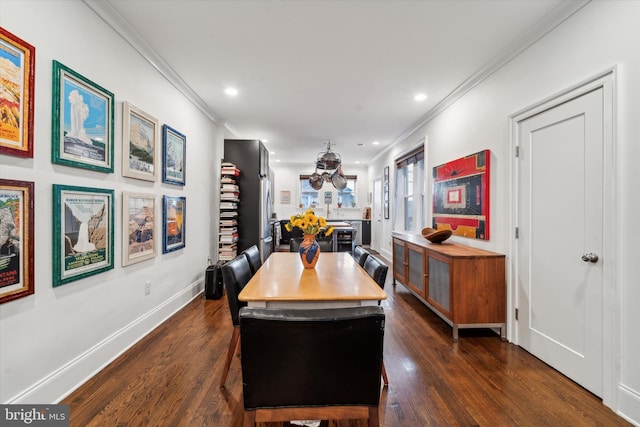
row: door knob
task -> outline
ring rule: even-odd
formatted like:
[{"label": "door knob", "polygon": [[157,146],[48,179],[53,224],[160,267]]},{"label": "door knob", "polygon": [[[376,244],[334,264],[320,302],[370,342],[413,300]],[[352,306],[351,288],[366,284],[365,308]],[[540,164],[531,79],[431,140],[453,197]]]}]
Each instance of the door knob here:
[{"label": "door knob", "polygon": [[597,254],[593,253],[583,254],[582,259],[583,261],[588,262],[596,263],[598,260],[599,259]]}]

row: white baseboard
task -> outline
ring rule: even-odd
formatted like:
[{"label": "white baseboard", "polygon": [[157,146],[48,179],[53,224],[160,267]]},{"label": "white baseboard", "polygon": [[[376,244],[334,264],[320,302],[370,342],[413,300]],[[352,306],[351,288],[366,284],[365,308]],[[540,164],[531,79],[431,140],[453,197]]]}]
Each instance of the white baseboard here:
[{"label": "white baseboard", "polygon": [[618,390],[618,409],[617,413],[626,420],[636,426],[640,426],[640,392],[634,390],[620,383]]},{"label": "white baseboard", "polygon": [[13,398],[8,404],[31,404],[58,403],[74,391],[144,337],[203,292],[203,281],[199,280],[138,318],[91,348],[73,359],[60,368],[40,380]]}]

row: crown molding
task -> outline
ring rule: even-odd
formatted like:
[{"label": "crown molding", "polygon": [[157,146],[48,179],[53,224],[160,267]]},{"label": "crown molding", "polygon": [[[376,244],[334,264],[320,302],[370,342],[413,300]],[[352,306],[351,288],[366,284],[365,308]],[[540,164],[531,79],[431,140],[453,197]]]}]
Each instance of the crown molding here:
[{"label": "crown molding", "polygon": [[[592,0],[564,0],[546,15],[533,27],[514,42],[508,46],[498,55],[465,80],[416,122],[391,142],[387,147],[371,160],[376,161],[392,149],[453,104],[475,87],[500,69],[509,62],[590,2]],[[139,34],[134,28],[115,11],[108,1],[100,0],[81,0],[129,44],[192,103],[217,125],[222,125],[229,133],[236,134],[236,131],[231,124],[225,121],[214,112]]]},{"label": "crown molding", "polygon": [[483,81],[492,75],[513,59],[578,11],[592,0],[564,0],[540,20],[536,25],[507,47],[498,55],[478,70],[454,89],[415,123],[395,139],[382,151],[371,160],[374,162],[387,153],[398,144],[404,141],[421,127],[425,125]]},{"label": "crown molding", "polygon": [[85,4],[142,56],[146,60],[166,79],[206,116],[217,125],[224,124],[224,122],[190,87],[169,65],[139,34],[127,21],[123,19],[111,5],[108,1],[102,0],[82,0]]}]

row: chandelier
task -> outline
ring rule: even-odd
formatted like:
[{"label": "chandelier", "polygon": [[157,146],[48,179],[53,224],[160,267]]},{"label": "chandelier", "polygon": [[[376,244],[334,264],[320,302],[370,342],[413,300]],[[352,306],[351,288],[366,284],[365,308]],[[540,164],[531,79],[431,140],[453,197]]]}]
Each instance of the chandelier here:
[{"label": "chandelier", "polygon": [[[347,185],[347,180],[342,172],[341,165],[341,156],[337,153],[331,151],[331,143],[328,141],[326,151],[318,153],[315,163],[316,171],[309,177],[309,183],[312,188],[316,190],[320,190],[325,182],[331,182],[336,189],[343,190]],[[319,174],[319,170],[325,171]]]}]

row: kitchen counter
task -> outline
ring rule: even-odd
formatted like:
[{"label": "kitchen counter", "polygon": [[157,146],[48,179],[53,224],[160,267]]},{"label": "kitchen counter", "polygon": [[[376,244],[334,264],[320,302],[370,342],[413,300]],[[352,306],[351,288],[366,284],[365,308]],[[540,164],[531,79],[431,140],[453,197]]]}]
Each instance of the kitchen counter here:
[{"label": "kitchen counter", "polygon": [[355,228],[355,245],[371,245],[371,220],[359,218],[360,219],[335,218],[333,219],[327,219],[327,223],[330,225],[337,226],[334,224],[348,224],[346,225]]}]

